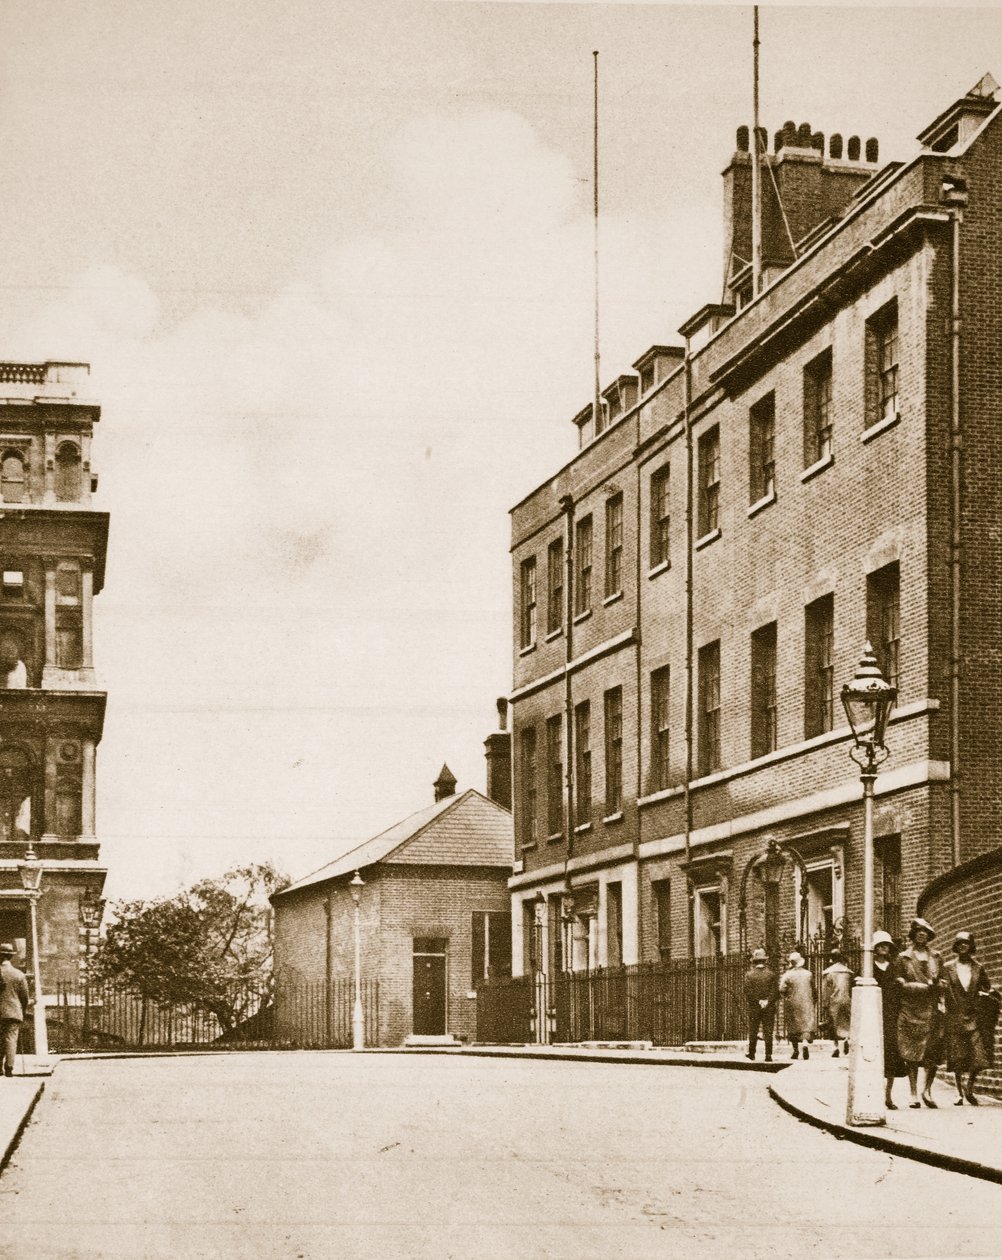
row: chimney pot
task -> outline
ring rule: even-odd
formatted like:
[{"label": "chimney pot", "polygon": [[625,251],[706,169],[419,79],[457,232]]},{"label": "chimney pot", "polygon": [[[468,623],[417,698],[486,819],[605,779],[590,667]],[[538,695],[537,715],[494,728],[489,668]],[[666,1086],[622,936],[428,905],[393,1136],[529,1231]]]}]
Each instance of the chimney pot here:
[{"label": "chimney pot", "polygon": [[788,146],[794,145],[796,141],[797,128],[795,122],[788,120],[783,124],[784,144]]},{"label": "chimney pot", "polygon": [[861,144],[859,136],[850,136],[847,145],[847,156],[849,161],[859,161]]},{"label": "chimney pot", "polygon": [[818,131],[812,134],[811,143],[811,147],[820,152],[823,156],[825,147],[825,138],[823,132]]},{"label": "chimney pot", "polygon": [[742,125],[736,129],[736,147],[739,152],[749,152],[749,127]]},{"label": "chimney pot", "polygon": [[758,133],[759,147],[758,152],[761,154],[768,152],[768,135],[767,130],[763,127],[758,127]]},{"label": "chimney pot", "polygon": [[837,160],[842,158],[843,152],[843,136],[839,133],[833,133],[830,138],[829,143],[829,149],[830,157]]},{"label": "chimney pot", "polygon": [[810,124],[805,122],[801,124],[797,131],[797,143],[798,147],[809,148],[811,145],[811,129]]},{"label": "chimney pot", "polygon": [[877,163],[878,160],[879,146],[877,138],[871,137],[866,142],[865,151],[866,161],[869,163]]},{"label": "chimney pot", "polygon": [[774,138],[774,151],[778,154],[783,147],[784,135],[782,129],[775,131]]},{"label": "chimney pot", "polygon": [[507,697],[502,696],[497,698],[496,705],[499,723],[499,731],[503,732],[507,730],[507,721],[508,701]]}]

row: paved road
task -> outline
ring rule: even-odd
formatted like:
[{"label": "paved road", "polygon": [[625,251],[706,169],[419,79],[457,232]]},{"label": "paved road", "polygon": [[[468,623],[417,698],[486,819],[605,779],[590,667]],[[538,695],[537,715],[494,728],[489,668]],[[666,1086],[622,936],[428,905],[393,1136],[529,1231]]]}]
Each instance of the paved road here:
[{"label": "paved road", "polygon": [[764,1075],[722,1070],[416,1056],[245,1053],[222,1057],[76,1062],[58,1068],[0,1185],[0,1255],[6,1260],[87,1260],[92,1257],[352,1260],[356,1257],[477,1260],[698,1258],[995,1257],[1002,1255],[1002,1189],[839,1141],[794,1120],[769,1099]]}]

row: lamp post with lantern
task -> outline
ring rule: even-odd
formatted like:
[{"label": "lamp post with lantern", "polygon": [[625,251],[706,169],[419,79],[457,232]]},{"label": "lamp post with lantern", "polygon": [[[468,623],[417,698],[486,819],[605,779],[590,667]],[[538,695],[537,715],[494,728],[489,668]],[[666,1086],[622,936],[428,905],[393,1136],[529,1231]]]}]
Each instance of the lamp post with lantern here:
[{"label": "lamp post with lantern", "polygon": [[361,991],[361,954],[360,931],[360,907],[361,893],[364,883],[357,869],[349,885],[354,906],[354,1000],[352,1024],[352,1047],[354,1051],[364,1050],[365,1038],[364,1018]]},{"label": "lamp post with lantern", "polygon": [[897,694],[896,689],[884,677],[868,641],[852,681],[842,687],[841,698],[853,736],[850,755],[860,768],[864,803],[862,948],[862,970],[852,992],[849,1075],[846,1118],[849,1125],[881,1125],[887,1120],[884,1105],[882,1004],[880,988],[874,979],[872,943],[874,907],[873,799],[878,766],[890,755],[884,743],[886,725]]},{"label": "lamp post with lantern", "polygon": [[89,1034],[91,957],[93,950],[93,934],[99,929],[103,915],[105,904],[104,900],[95,895],[93,889],[87,889],[79,903],[79,919],[84,932],[84,956],[83,967],[84,989],[84,1009],[81,1039],[85,1045]]},{"label": "lamp post with lantern", "polygon": [[32,838],[29,834],[25,857],[17,864],[22,885],[29,903],[34,999],[33,1011],[34,1051],[36,1056],[47,1057],[48,1051],[46,1014],[42,987],[39,949],[37,907],[41,894],[42,865],[34,849]]}]

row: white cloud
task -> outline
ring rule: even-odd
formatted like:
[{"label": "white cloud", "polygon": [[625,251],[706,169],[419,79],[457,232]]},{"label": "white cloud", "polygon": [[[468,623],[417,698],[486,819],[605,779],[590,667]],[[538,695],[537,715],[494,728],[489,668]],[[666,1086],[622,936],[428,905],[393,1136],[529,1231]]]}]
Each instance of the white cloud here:
[{"label": "white cloud", "polygon": [[[447,759],[463,785],[483,786],[482,739],[493,723],[493,696],[509,686],[507,509],[574,451],[569,419],[590,395],[592,321],[591,226],[587,203],[564,156],[546,147],[522,118],[498,112],[411,121],[384,154],[392,193],[367,235],[336,239],[253,316],[207,306],[171,329],[160,328],[157,299],[140,277],[93,268],[25,328],[23,345],[32,356],[90,358],[104,412],[93,459],[103,478],[99,505],[112,513],[107,592],[99,600],[97,659],[111,698],[100,770],[100,805],[112,894],[140,893],[239,859],[271,856],[298,873],[424,803],[439,765]],[[691,239],[669,236],[664,223],[633,220],[602,222],[604,377],[622,372],[651,342],[671,339],[706,263]]]}]

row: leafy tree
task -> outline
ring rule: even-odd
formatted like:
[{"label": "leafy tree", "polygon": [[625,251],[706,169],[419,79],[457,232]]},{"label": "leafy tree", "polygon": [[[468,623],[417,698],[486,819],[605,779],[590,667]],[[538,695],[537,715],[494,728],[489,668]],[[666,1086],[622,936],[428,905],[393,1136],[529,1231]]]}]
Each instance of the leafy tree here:
[{"label": "leafy tree", "polygon": [[117,902],[112,908],[112,922],[91,963],[91,975],[98,980],[115,980],[135,991],[146,1003],[191,1005],[213,1012],[225,1032],[231,1029],[247,1014],[249,997],[255,1004],[271,979],[272,957],[269,896],[289,882],[270,864],[253,864],[232,869],[217,879],[203,879],[174,897]]}]

